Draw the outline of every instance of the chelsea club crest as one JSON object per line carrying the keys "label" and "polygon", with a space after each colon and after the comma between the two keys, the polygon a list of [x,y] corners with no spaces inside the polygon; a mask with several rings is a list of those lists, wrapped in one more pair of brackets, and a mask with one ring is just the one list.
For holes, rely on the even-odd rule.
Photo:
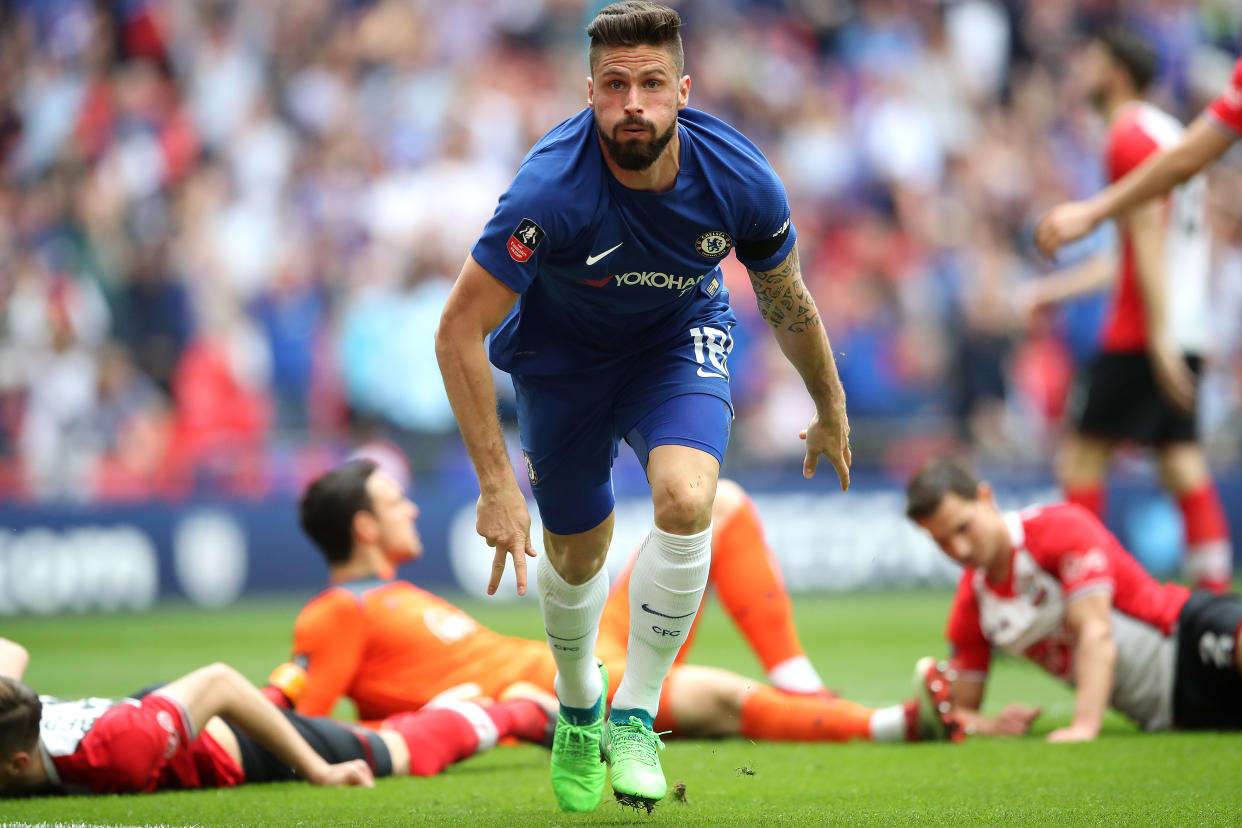
{"label": "chelsea club crest", "polygon": [[721,258],[727,254],[732,245],[733,241],[729,235],[723,231],[709,231],[699,236],[695,243],[695,250],[703,257],[716,259]]}

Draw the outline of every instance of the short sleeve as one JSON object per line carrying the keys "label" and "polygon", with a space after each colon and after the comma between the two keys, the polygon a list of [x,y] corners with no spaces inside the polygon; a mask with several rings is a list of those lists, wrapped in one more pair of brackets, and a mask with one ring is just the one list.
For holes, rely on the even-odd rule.
{"label": "short sleeve", "polygon": [[1145,131],[1138,117],[1128,117],[1116,126],[1110,136],[1107,161],[1109,176],[1111,181],[1116,181],[1124,177],[1160,148],[1153,137]]}
{"label": "short sleeve", "polygon": [[296,711],[304,715],[319,716],[329,715],[337,701],[352,685],[362,659],[366,636],[364,611],[355,596],[343,590],[330,590],[311,601],[298,616],[294,632],[294,659],[305,659],[307,675],[306,687],[296,704]]}
{"label": "short sleeve", "polygon": [[564,242],[564,227],[566,223],[549,194],[553,187],[555,171],[549,169],[550,161],[537,153],[524,162],[507,191],[501,196],[495,212],[470,252],[476,262],[495,278],[517,293],[523,293],[531,284],[549,250]]}
{"label": "short sleeve", "polygon": [[1209,115],[1224,126],[1242,136],[1242,58],[1239,59],[1235,66],[1229,86],[1208,108]]}
{"label": "short sleeve", "polygon": [[1114,591],[1117,569],[1112,556],[1119,547],[1115,540],[1099,520],[1084,508],[1071,504],[1045,510],[1027,526],[1027,548],[1039,566],[1059,580],[1067,602],[1095,591]]}
{"label": "short sleeve", "polygon": [[185,711],[180,702],[170,696],[157,692],[146,697],[141,704],[123,703],[112,708],[99,719],[83,739],[78,752],[88,762],[76,768],[77,783],[88,785],[94,793],[121,793],[150,792],[158,787],[161,772],[176,752],[184,749],[193,738]]}
{"label": "short sleeve", "polygon": [[979,617],[979,609],[972,582],[973,570],[966,570],[959,581],[958,588],[951,606],[946,627],[946,636],[950,649],[950,664],[962,679],[980,681],[985,680],[990,664],[991,649],[981,628]]}
{"label": "short sleeve", "polygon": [[756,165],[755,178],[746,184],[740,196],[746,206],[740,212],[735,249],[738,260],[749,270],[760,272],[772,270],[782,263],[794,248],[796,241],[796,231],[791,220],[791,213],[785,189],[779,178],[765,159]]}

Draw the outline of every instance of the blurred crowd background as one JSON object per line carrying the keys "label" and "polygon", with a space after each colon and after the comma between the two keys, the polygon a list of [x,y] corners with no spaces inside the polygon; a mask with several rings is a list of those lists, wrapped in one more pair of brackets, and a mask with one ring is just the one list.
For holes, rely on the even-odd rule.
{"label": "blurred crowd background", "polygon": [[[527,150],[544,132],[585,105],[585,25],[603,3],[580,0],[0,0],[0,498],[102,500],[209,495],[252,497],[299,491],[308,475],[365,444],[403,465],[414,491],[471,471],[441,385],[431,338],[452,279]],[[1186,121],[1223,87],[1242,42],[1242,5],[1235,0],[859,0],[686,0],[681,3],[692,104],[737,126],[764,150],[789,188],[805,274],[829,329],[848,396],[856,463],[898,475],[930,451],[957,449],[994,462],[1047,470],[1076,368],[1093,352],[1103,299],[1084,300],[1036,316],[1023,312],[1023,285],[1114,241],[1103,231],[1051,264],[1034,252],[1030,229],[1043,208],[1100,187],[1103,125],[1087,105],[1075,69],[1086,34],[1119,18],[1152,38],[1162,60],[1154,101]],[[738,418],[729,465],[796,464],[810,401],[758,316],[744,271],[731,257],[724,267],[741,323],[731,361]],[[1200,411],[1214,463],[1236,464],[1242,436],[1242,159],[1234,157],[1211,176],[1216,328]]]}

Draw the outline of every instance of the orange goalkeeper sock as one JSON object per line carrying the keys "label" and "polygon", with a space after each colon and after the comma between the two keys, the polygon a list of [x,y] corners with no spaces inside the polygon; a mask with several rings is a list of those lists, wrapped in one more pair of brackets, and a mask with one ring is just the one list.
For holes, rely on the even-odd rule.
{"label": "orange goalkeeper sock", "polygon": [[740,628],[774,683],[786,690],[798,692],[814,692],[822,689],[822,683],[806,658],[795,627],[791,602],[776,564],[764,538],[759,517],[752,501],[748,497],[742,506],[726,518],[715,534],[711,576],[723,605]]}
{"label": "orange goalkeeper sock", "polygon": [[758,740],[807,742],[820,741],[842,742],[854,739],[872,739],[872,718],[879,711],[841,699],[789,694],[767,686],[760,686],[743,701],[741,713],[741,733],[744,737]]}
{"label": "orange goalkeeper sock", "polygon": [[295,708],[305,689],[307,681],[307,673],[301,665],[289,662],[277,666],[270,675],[267,684],[260,691],[275,705],[284,709],[291,709]]}

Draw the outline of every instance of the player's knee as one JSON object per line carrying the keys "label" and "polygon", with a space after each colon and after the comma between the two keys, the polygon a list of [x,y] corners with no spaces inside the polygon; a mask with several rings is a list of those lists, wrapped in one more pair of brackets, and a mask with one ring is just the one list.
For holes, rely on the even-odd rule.
{"label": "player's knee", "polygon": [[1109,450],[1104,446],[1074,438],[1069,441],[1057,455],[1055,463],[1057,476],[1062,486],[1072,489],[1098,485],[1102,482],[1107,469]]}
{"label": "player's knee", "polygon": [[1159,453],[1159,471],[1162,482],[1166,489],[1177,497],[1197,490],[1203,486],[1210,476],[1205,456],[1197,444],[1179,444],[1163,447]]}
{"label": "player's knee", "polygon": [[239,682],[247,682],[247,680],[230,665],[223,662],[213,662],[195,672],[210,684],[226,687],[235,685]]}
{"label": "player's knee", "polygon": [[709,525],[712,513],[712,499],[701,489],[693,488],[683,484],[664,487],[654,495],[656,525],[665,531],[677,534],[690,534],[702,531]]}
{"label": "player's knee", "polygon": [[716,491],[716,480],[707,481],[700,478],[688,478],[684,476],[670,475],[651,480],[656,523],[662,530],[680,534],[689,534],[705,530],[711,521]]}
{"label": "player's knee", "polygon": [[545,553],[555,572],[568,584],[579,585],[589,580],[603,567],[607,557],[608,545],[606,537],[602,542],[584,542],[584,538],[578,538],[573,542],[568,542],[562,539],[552,540],[545,546]]}

